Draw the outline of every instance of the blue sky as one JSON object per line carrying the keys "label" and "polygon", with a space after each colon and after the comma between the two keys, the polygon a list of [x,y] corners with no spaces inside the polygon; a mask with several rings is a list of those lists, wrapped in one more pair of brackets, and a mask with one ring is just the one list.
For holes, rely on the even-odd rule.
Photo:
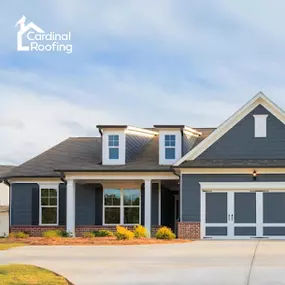
{"label": "blue sky", "polygon": [[[97,136],[96,124],[127,124],[142,127],[149,127],[155,124],[185,124],[191,127],[210,127],[217,126],[261,90],[281,107],[285,108],[284,88],[285,44],[284,23],[285,1],[231,1],[143,0],[131,1],[93,0],[7,1],[1,0],[0,22],[2,29],[0,40],[0,97],[1,101],[0,124],[0,163],[19,164],[70,136]],[[16,31],[15,24],[23,14],[45,31],[62,32],[72,31],[73,54],[21,52],[16,52]]]}

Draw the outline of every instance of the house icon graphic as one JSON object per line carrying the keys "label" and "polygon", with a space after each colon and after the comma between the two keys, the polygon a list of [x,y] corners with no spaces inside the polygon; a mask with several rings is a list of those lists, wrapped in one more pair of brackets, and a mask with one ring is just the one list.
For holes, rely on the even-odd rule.
{"label": "house icon graphic", "polygon": [[18,26],[20,27],[17,33],[17,50],[20,51],[29,51],[31,47],[27,46],[23,46],[23,42],[22,38],[24,34],[28,31],[32,29],[36,31],[38,33],[44,33],[44,31],[39,27],[32,22],[28,23],[30,24],[25,25],[26,17],[23,15],[20,19],[16,24],[15,27]]}

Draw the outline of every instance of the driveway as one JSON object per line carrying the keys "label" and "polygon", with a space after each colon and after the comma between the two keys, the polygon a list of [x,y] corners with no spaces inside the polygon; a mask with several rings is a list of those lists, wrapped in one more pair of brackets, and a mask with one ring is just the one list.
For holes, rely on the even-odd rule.
{"label": "driveway", "polygon": [[285,284],[285,242],[281,241],[199,241],[185,244],[163,245],[129,246],[39,246],[15,248],[5,252],[0,252],[0,263],[23,263],[41,266],[63,275],[76,285],[102,284],[106,285],[145,284],[161,284],[221,285],[276,285]]}

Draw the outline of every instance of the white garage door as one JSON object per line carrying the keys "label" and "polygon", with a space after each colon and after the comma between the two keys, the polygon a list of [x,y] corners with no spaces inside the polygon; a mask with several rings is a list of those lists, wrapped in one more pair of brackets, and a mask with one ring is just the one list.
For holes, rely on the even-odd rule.
{"label": "white garage door", "polygon": [[228,239],[271,238],[285,239],[285,191],[268,191],[253,192],[249,191],[210,191],[202,192],[201,212],[201,216],[202,238]]}

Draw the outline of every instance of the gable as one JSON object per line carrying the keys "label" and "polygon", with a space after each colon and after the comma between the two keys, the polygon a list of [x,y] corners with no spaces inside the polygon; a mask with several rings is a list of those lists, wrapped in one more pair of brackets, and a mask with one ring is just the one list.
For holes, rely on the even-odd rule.
{"label": "gable", "polygon": [[[260,104],[255,108],[220,138],[195,159],[203,159],[285,159],[285,125],[268,110]],[[254,115],[268,115],[267,120],[267,137],[256,138],[254,135]]]}

